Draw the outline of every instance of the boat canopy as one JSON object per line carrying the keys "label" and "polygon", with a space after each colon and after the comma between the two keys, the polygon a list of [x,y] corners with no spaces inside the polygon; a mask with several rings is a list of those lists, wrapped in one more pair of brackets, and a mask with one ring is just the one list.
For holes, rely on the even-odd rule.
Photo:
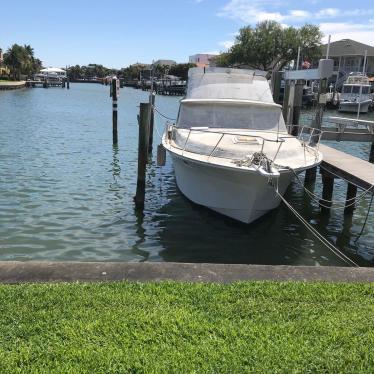
{"label": "boat canopy", "polygon": [[189,78],[186,98],[181,103],[177,124],[178,128],[203,127],[233,129],[247,129],[265,131],[274,131],[287,132],[280,106],[274,103],[269,84],[265,77],[265,72],[250,70],[219,68],[194,68],[189,70]]}
{"label": "boat canopy", "polygon": [[266,72],[255,70],[220,68],[213,67],[211,68],[193,68],[189,70],[188,79],[188,83],[186,99],[227,99],[246,100],[263,102],[274,103],[268,81],[265,77]]}

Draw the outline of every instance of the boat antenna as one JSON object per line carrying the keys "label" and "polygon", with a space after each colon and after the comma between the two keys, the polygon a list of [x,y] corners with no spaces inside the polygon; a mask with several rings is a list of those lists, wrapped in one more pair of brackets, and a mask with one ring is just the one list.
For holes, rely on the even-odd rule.
{"label": "boat antenna", "polygon": [[326,59],[330,58],[329,57],[330,45],[331,35],[329,35],[328,38],[327,48],[326,55]]}
{"label": "boat antenna", "polygon": [[299,45],[298,50],[297,59],[296,66],[295,70],[299,70],[300,57],[300,53],[301,49]]}
{"label": "boat antenna", "polygon": [[[358,107],[357,116],[357,120],[359,119],[360,115],[361,102],[362,92],[362,82],[360,86],[359,98]],[[363,65],[363,75],[365,76],[366,65],[367,55],[367,50],[365,50]]]}

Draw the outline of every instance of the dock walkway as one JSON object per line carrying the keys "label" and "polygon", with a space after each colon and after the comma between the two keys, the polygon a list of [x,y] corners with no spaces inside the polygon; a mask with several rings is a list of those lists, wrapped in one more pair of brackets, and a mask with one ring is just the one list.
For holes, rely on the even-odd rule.
{"label": "dock walkway", "polygon": [[319,149],[323,156],[323,160],[321,164],[321,168],[355,185],[360,188],[366,190],[374,185],[374,164],[330,147],[320,144]]}

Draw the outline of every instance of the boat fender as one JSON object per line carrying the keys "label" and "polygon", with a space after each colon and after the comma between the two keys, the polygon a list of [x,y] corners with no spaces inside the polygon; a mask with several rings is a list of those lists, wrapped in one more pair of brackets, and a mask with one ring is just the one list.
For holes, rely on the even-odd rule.
{"label": "boat fender", "polygon": [[162,144],[159,144],[157,147],[157,166],[165,166],[166,160],[166,150]]}

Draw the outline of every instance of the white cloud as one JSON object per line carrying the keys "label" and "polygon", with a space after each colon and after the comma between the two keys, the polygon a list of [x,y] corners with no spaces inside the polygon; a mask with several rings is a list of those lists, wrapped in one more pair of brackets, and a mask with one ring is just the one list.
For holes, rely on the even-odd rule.
{"label": "white cloud", "polygon": [[340,14],[340,10],[336,8],[326,8],[319,10],[316,14],[317,18],[324,18],[331,17],[335,17]]}
{"label": "white cloud", "polygon": [[234,41],[232,40],[225,40],[227,41],[222,41],[218,43],[221,46],[226,49],[227,49],[231,48],[234,44]]}
{"label": "white cloud", "polygon": [[279,12],[268,12],[263,9],[270,5],[280,4],[278,0],[270,1],[272,0],[251,0],[253,1],[245,0],[230,0],[221,10],[218,14],[218,16],[230,18],[239,20],[245,23],[255,23],[262,20],[267,19],[275,19],[273,20],[281,21],[283,17]]}
{"label": "white cloud", "polygon": [[361,8],[351,9],[325,8],[318,9],[312,13],[308,10],[300,9],[295,9],[287,10],[280,0],[229,0],[221,9],[217,15],[219,16],[237,20],[243,23],[253,24],[265,20],[274,20],[278,22],[287,21],[296,23],[306,19],[311,20],[320,20],[345,17],[357,17],[374,14],[374,9]]}
{"label": "white cloud", "polygon": [[331,35],[331,42],[343,39],[351,39],[369,45],[373,45],[374,26],[374,22],[364,23],[334,22],[330,22],[326,23],[321,23],[320,28],[324,35],[323,41],[327,43],[328,35]]}
{"label": "white cloud", "polygon": [[308,11],[300,10],[291,10],[289,13],[289,17],[304,18],[310,17],[310,13]]}

